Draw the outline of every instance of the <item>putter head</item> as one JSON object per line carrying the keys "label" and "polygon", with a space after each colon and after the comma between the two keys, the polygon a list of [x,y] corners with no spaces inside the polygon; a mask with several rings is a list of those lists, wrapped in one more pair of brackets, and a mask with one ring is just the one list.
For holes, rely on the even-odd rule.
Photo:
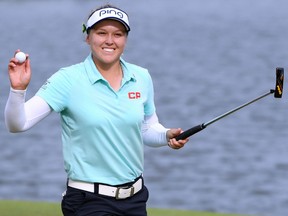
{"label": "putter head", "polygon": [[281,98],[282,96],[283,90],[284,74],[284,68],[278,67],[276,69],[276,83],[275,87],[274,96],[276,98]]}

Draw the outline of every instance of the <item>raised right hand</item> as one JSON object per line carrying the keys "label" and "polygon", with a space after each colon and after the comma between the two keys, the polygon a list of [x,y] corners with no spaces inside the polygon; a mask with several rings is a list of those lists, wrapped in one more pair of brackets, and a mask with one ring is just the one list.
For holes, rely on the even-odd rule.
{"label": "raised right hand", "polygon": [[[8,66],[8,73],[11,85],[12,88],[16,90],[25,90],[29,84],[31,79],[31,70],[29,56],[30,55],[26,54],[26,61],[22,63],[19,63],[19,62],[15,57],[11,58],[9,63]],[[20,49],[16,50],[15,54],[21,50],[18,50]]]}

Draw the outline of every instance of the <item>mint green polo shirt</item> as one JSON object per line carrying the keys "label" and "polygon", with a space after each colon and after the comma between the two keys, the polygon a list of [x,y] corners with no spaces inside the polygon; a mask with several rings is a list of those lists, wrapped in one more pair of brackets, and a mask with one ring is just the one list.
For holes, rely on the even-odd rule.
{"label": "mint green polo shirt", "polygon": [[64,166],[69,178],[75,180],[90,182],[104,183],[112,185],[116,185],[132,181],[143,172],[144,158],[143,144],[141,130],[141,124],[144,119],[144,115],[151,115],[155,112],[153,84],[150,76],[147,70],[141,67],[128,63],[121,59],[121,63],[124,74],[121,87],[117,92],[113,90],[97,69],[90,54],[84,62],[61,69],[49,78],[45,84],[40,88],[37,94],[47,102],[53,110],[59,113],[61,117],[62,135]]}

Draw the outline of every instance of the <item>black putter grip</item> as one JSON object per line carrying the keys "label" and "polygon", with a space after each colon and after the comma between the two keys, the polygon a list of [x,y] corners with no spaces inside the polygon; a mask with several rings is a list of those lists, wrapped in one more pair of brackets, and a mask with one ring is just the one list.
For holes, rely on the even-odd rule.
{"label": "black putter grip", "polygon": [[206,127],[202,124],[195,126],[185,131],[176,137],[175,138],[177,141],[182,139],[182,140],[187,138],[192,135],[204,129]]}
{"label": "black putter grip", "polygon": [[276,69],[276,84],[274,93],[274,97],[277,98],[281,98],[282,96],[283,90],[284,74],[284,68],[278,67]]}

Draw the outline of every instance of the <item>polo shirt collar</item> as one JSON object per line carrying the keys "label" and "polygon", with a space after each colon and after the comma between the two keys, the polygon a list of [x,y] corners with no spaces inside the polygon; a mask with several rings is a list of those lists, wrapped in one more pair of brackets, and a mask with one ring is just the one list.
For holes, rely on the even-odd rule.
{"label": "polo shirt collar", "polygon": [[[103,76],[101,74],[98,70],[92,58],[92,54],[90,52],[90,55],[86,58],[84,62],[84,66],[86,70],[86,73],[91,83],[92,84],[93,84],[100,80],[104,80]],[[128,81],[136,81],[136,78],[132,70],[130,69],[129,68],[127,62],[120,58],[120,62],[122,67],[123,73],[123,82],[121,83],[124,83]]]}

